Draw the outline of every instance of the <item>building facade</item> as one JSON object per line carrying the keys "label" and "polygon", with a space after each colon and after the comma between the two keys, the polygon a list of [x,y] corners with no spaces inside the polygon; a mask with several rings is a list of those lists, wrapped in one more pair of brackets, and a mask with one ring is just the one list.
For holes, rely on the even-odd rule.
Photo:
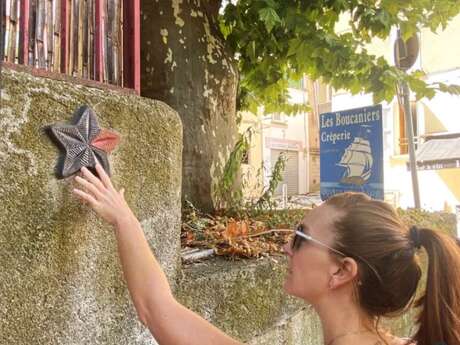
{"label": "building facade", "polygon": [[[420,192],[422,208],[430,210],[442,210],[454,212],[456,206],[460,204],[460,139],[460,97],[445,93],[437,92],[434,98],[416,100],[414,94],[410,95],[412,117],[414,130]],[[411,177],[409,166],[408,143],[405,128],[404,111],[396,97],[390,102],[383,102],[384,172],[385,198],[396,206],[405,208],[414,206]],[[422,30],[419,35],[420,48],[418,58],[411,70],[420,69],[426,73],[426,83],[433,84],[439,82],[460,85],[460,16],[456,16],[445,30],[434,33],[428,30]],[[331,111],[336,111],[372,105],[372,94],[351,95],[348,91],[336,90],[331,95]],[[384,57],[394,65],[393,47],[396,36],[395,31],[386,41],[375,40],[369,48],[370,52]]]}
{"label": "building facade", "polygon": [[[288,159],[283,180],[275,193],[291,195],[316,192],[320,189],[319,116],[323,113],[373,105],[372,95],[362,93],[354,95],[344,90],[334,90],[328,85],[319,80],[313,81],[305,78],[298,87],[290,88],[291,102],[306,103],[310,106],[310,111],[296,116],[286,116],[282,114],[244,114],[240,127],[242,131],[252,126],[256,129],[246,163],[243,167],[243,171],[251,182],[248,190],[259,191],[269,183],[272,169],[279,155],[284,152]],[[460,97],[445,93],[437,92],[434,98],[416,100],[414,94],[410,95],[412,118],[414,125],[414,139],[417,155],[418,175],[422,208],[429,210],[442,210],[454,212],[456,208],[460,210],[460,136]],[[390,102],[383,102],[384,179],[385,199],[397,207],[409,208],[414,206],[404,111],[396,97]],[[419,34],[420,49],[417,60],[409,72],[419,69],[426,73],[426,83],[433,84],[438,82],[460,85],[460,16],[456,16],[445,30],[434,33],[428,30],[422,30]],[[369,53],[385,57],[390,64],[394,64],[393,47],[397,34],[395,30],[386,40],[375,39],[368,48]],[[343,31],[348,30],[344,19]]]}
{"label": "building facade", "polygon": [[[250,127],[254,130],[249,151],[242,167],[243,178],[245,182],[245,196],[250,197],[255,197],[261,194],[263,188],[268,186],[274,166],[282,153],[286,159],[286,163],[282,181],[275,192],[275,196],[289,196],[301,194],[305,194],[309,191],[308,160],[308,123],[309,117],[307,113],[300,113],[296,115],[288,116],[284,114],[266,114],[261,111],[257,116],[250,113],[241,113],[242,119],[239,127],[241,134]],[[298,86],[290,88],[291,101],[297,103],[307,103],[306,83],[302,81]]]}

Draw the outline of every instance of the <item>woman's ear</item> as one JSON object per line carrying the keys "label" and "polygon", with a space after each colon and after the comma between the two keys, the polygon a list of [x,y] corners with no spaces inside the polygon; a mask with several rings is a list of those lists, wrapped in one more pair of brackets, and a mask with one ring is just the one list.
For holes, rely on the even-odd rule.
{"label": "woman's ear", "polygon": [[335,267],[335,271],[331,275],[329,282],[329,289],[335,289],[344,285],[354,280],[358,274],[358,264],[353,258],[347,257],[339,261],[342,263],[337,266],[339,267]]}

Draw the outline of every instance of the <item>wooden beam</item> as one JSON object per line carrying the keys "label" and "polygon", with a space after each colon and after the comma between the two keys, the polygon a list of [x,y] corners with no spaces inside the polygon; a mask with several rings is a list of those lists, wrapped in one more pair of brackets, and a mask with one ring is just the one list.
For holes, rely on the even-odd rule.
{"label": "wooden beam", "polygon": [[134,27],[134,53],[133,51],[134,59],[134,69],[133,73],[134,77],[134,88],[139,95],[140,93],[140,70],[141,66],[140,45],[140,0],[133,0],[133,7],[134,13],[133,17]]}
{"label": "wooden beam", "polygon": [[123,60],[124,87],[128,87],[134,89],[138,95],[140,92],[140,0],[124,0],[123,3]]}
{"label": "wooden beam", "polygon": [[96,80],[103,82],[104,80],[104,34],[105,30],[104,29],[105,15],[104,0],[95,0],[95,7],[95,38],[94,43],[95,41],[95,64]]}
{"label": "wooden beam", "polygon": [[[6,18],[4,18],[4,10],[5,2],[1,2],[0,5],[0,72],[1,74],[1,69],[4,58],[4,46],[5,48],[4,39],[4,32],[3,25],[4,27],[3,21],[6,21]],[[0,80],[0,85],[1,83],[1,78]],[[0,88],[1,90],[1,86]]]}
{"label": "wooden beam", "polygon": [[30,8],[30,4],[29,0],[21,0],[20,21],[20,45],[21,47],[19,59],[19,63],[23,64],[28,65],[29,59],[29,28]]}
{"label": "wooden beam", "polygon": [[68,25],[69,17],[68,15],[69,11],[68,4],[68,0],[61,0],[61,11],[60,15],[61,25],[61,29],[60,33],[61,43],[61,73],[67,74],[68,70],[68,57],[69,59],[68,52],[68,32],[69,34]]}

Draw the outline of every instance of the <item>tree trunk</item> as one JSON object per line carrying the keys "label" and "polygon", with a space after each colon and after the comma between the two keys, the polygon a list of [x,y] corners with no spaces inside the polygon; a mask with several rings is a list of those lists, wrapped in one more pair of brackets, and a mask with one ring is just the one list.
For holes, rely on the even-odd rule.
{"label": "tree trunk", "polygon": [[217,25],[217,18],[220,1],[180,0],[141,0],[141,94],[146,97],[162,100],[178,112],[183,122],[183,135],[182,200],[189,200],[198,208],[208,212],[214,209],[213,195],[215,186],[235,141],[237,132],[236,119],[236,93],[238,74],[235,63],[226,48]]}

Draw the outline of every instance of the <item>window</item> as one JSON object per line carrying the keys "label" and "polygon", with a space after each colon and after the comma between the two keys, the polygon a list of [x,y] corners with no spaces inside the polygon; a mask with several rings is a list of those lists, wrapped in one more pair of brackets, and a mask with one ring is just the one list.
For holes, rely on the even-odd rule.
{"label": "window", "polygon": [[286,116],[284,114],[278,113],[274,113],[273,115],[272,113],[271,120],[273,122],[281,123],[285,124],[287,121]]}

